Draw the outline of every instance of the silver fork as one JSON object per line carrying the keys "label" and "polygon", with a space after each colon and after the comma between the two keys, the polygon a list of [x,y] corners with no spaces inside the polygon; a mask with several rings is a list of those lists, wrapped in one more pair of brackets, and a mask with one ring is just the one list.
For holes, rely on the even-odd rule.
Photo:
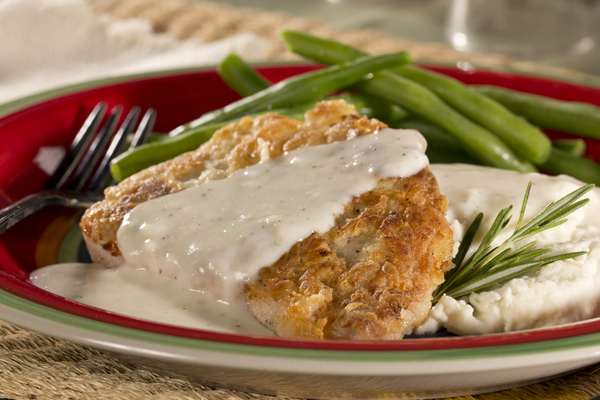
{"label": "silver fork", "polygon": [[[122,112],[122,106],[114,107],[102,128],[98,133],[98,129],[106,111],[106,103],[99,103],[89,115],[72,142],[66,155],[59,166],[41,191],[25,197],[0,211],[0,234],[24,218],[49,205],[60,205],[69,207],[86,208],[95,202],[102,199],[102,193],[110,177],[110,160],[123,151],[127,137],[132,131],[137,122],[141,110],[137,106],[132,108],[119,128],[116,134],[114,133]],[[149,108],[145,114],[134,136],[130,147],[136,147],[146,142],[152,130],[156,116],[156,110]]]}

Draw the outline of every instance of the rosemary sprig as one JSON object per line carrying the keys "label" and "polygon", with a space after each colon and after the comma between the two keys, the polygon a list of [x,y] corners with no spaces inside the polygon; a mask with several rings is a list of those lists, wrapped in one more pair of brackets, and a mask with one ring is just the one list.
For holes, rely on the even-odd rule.
{"label": "rosemary sprig", "polygon": [[568,221],[565,217],[588,203],[589,199],[577,200],[594,188],[593,184],[586,185],[576,190],[557,201],[550,204],[528,223],[522,226],[525,211],[532,185],[530,181],[527,187],[515,229],[512,235],[500,245],[492,248],[491,243],[508,224],[512,217],[512,205],[501,210],[479,246],[471,256],[465,261],[467,255],[483,219],[483,213],[479,213],[466,231],[453,262],[456,266],[445,274],[445,282],[439,286],[433,300],[433,304],[437,303],[443,294],[455,298],[459,298],[478,291],[498,283],[502,283],[532,270],[556,261],[572,258],[585,254],[585,251],[569,253],[546,257],[541,257],[553,250],[547,248],[530,250],[537,242],[532,241],[516,249],[510,247],[515,243],[544,231],[560,225]]}

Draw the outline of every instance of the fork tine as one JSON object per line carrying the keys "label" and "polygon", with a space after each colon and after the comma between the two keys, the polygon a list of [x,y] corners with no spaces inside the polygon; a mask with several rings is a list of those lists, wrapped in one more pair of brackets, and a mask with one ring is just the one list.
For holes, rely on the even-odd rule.
{"label": "fork tine", "polygon": [[59,189],[66,183],[68,179],[75,169],[81,159],[86,152],[89,144],[97,130],[103,118],[107,106],[105,102],[101,102],[96,105],[80,129],[72,142],[66,155],[57,169],[50,178],[44,187],[46,190]]}
{"label": "fork tine", "polygon": [[147,142],[150,135],[154,127],[155,122],[156,118],[156,110],[150,107],[146,112],[132,140],[130,148],[135,148]]}
{"label": "fork tine", "polygon": [[87,182],[95,167],[104,153],[116,128],[117,124],[122,112],[122,106],[115,106],[112,111],[106,123],[94,139],[83,160],[77,169],[68,188],[70,190],[77,192],[83,190]]}
{"label": "fork tine", "polygon": [[106,182],[110,172],[110,161],[117,155],[121,153],[125,145],[128,136],[132,131],[139,117],[140,111],[140,107],[135,106],[130,111],[119,129],[112,140],[109,148],[94,175],[89,186],[88,190],[94,192],[101,192],[106,184]]}

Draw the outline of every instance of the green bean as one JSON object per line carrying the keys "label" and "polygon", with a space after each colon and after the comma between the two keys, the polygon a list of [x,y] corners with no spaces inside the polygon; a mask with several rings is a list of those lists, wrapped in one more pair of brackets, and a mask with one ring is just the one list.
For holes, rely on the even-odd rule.
{"label": "green bean", "polygon": [[170,159],[199,146],[210,138],[216,130],[228,124],[227,122],[223,122],[204,126],[195,130],[191,130],[175,137],[166,136],[164,140],[156,141],[142,145],[133,150],[124,153],[114,158],[111,162],[111,172],[112,176],[115,180],[120,181],[141,170]]}
{"label": "green bean", "polygon": [[427,141],[426,155],[427,155],[431,164],[448,163],[464,163],[480,165],[481,163],[466,153],[456,139],[444,132],[434,125],[418,118],[407,118],[392,125],[393,128],[408,129],[413,129],[417,130],[424,136]]}
{"label": "green bean", "polygon": [[481,163],[462,150],[452,150],[444,149],[440,147],[434,145],[427,147],[426,154],[429,160],[430,164],[450,164],[461,163],[468,164],[481,165]]}
{"label": "green bean", "polygon": [[566,174],[588,183],[593,183],[596,185],[600,185],[600,164],[597,163],[589,159],[575,156],[553,146],[549,159],[539,167],[549,173],[557,175],[560,174]]}
{"label": "green bean", "polygon": [[[238,56],[234,54],[229,54],[219,66],[219,73],[224,80],[230,87],[243,96],[247,96],[252,95],[273,85],[266,80]],[[408,116],[408,112],[397,105],[384,100],[377,97],[364,94],[355,94],[343,93],[339,96],[331,97],[326,97],[322,100],[331,100],[336,98],[340,98],[355,105],[358,113],[362,115],[366,115],[370,118],[376,118],[387,123],[398,121]]]}
{"label": "green bean", "polygon": [[[580,139],[554,140],[550,156],[546,162],[540,166],[545,171],[556,175],[561,174],[569,175],[588,183],[600,184],[600,165],[590,160],[580,158],[585,151],[581,152],[582,148],[586,144]],[[399,122],[395,127],[407,129],[418,129],[426,139],[428,143],[426,152],[431,164],[444,163],[461,163],[478,164],[470,156],[460,149],[460,144],[451,136],[425,121],[412,118]],[[564,150],[561,146],[568,148],[571,152]]]}
{"label": "green bean", "polygon": [[[353,104],[358,114],[364,115],[370,118],[376,118],[384,122],[399,121],[408,117],[409,114],[404,110],[380,98],[363,93],[342,92],[338,95],[326,97],[320,100],[326,101],[337,100],[343,100],[350,104]],[[316,104],[316,102],[312,102],[307,110],[313,108]]]}
{"label": "green bean", "polygon": [[280,32],[280,36],[291,51],[295,53],[316,61],[325,65],[332,65],[364,57],[367,53],[356,48],[331,40],[307,34],[302,32],[291,30],[284,30]]}
{"label": "green bean", "polygon": [[[396,123],[409,117],[410,114],[403,108],[382,98],[364,93],[355,93],[346,101],[355,105],[357,112],[362,115],[366,115],[370,118],[375,118],[389,125]],[[357,106],[361,103],[362,107]],[[328,98],[323,99],[328,101]]]}
{"label": "green bean", "polygon": [[390,126],[394,128],[407,129],[413,129],[419,131],[425,138],[428,144],[428,148],[433,145],[453,151],[463,151],[459,142],[452,137],[442,131],[437,127],[421,119],[415,118],[406,118]]}
{"label": "green bean", "polygon": [[190,123],[176,129],[170,133],[171,137],[186,130],[204,125],[230,120],[252,113],[311,101],[356,82],[374,71],[381,69],[404,64],[410,61],[410,57],[406,51],[384,55],[363,57],[354,61],[299,75],[286,79],[260,92],[230,104],[223,108],[206,114]]}
{"label": "green bean", "polygon": [[[434,123],[457,139],[467,153],[484,164],[501,168],[525,172],[536,171],[535,167],[529,162],[521,159],[503,142],[497,136],[466,118],[447,105],[428,89],[419,84],[397,75],[390,71],[380,71],[373,74],[373,78],[359,83],[355,87],[370,94],[382,97],[399,105],[410,112]],[[358,50],[340,43],[293,31],[283,31],[282,37],[292,51],[304,56],[325,64],[345,62],[354,57],[365,54]]]}
{"label": "green bean", "polygon": [[600,107],[595,106],[587,103],[557,100],[542,96],[520,92],[498,87],[473,85],[472,90],[484,94],[497,101],[516,114],[520,115],[532,123],[542,128],[570,133],[592,138],[600,139]]}
{"label": "green bean", "polygon": [[370,93],[375,94],[399,104],[411,112],[432,122],[449,133],[459,141],[465,151],[485,165],[525,172],[530,172],[538,170],[531,163],[519,157],[500,139],[486,129],[474,123],[449,107],[429,90],[413,82],[394,75],[387,71],[382,71],[371,80],[361,83],[360,87]]}
{"label": "green bean", "polygon": [[432,71],[428,71],[413,65],[393,69],[400,75],[423,85],[431,90],[447,103],[474,121],[487,128],[498,136],[516,153],[534,163],[539,164],[545,161],[550,155],[551,143],[548,137],[538,128],[532,125],[522,118],[517,116],[496,101],[480,93],[471,90],[461,82],[448,76]]}
{"label": "green bean", "polygon": [[[581,142],[585,143],[580,139],[566,139],[553,141],[553,145],[550,156],[547,161],[540,166],[544,171],[557,175],[560,174],[566,174],[588,183],[600,184],[600,164],[588,159],[582,158],[578,155],[564,150],[558,146],[568,146],[571,150],[576,148],[581,152]],[[425,121],[414,119],[407,119],[397,124],[396,127],[412,129],[418,129],[421,133],[427,139],[428,145],[426,153],[432,164],[439,163],[463,163],[476,164],[471,158],[459,149],[460,145],[456,140],[446,133]]]}
{"label": "green bean", "polygon": [[237,55],[233,53],[226,56],[218,66],[217,70],[220,76],[228,85],[230,87],[239,94],[244,97],[252,95],[271,86],[271,83],[269,82]]}
{"label": "green bean", "polygon": [[566,152],[572,155],[577,157],[581,157],[585,155],[587,148],[587,146],[584,140],[579,138],[577,139],[560,139],[552,141],[553,146]]}

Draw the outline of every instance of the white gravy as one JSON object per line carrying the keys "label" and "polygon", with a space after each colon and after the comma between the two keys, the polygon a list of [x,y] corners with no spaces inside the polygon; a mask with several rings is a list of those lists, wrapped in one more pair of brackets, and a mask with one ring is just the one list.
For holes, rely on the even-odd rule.
{"label": "white gravy", "polygon": [[335,218],[353,197],[372,189],[381,178],[411,176],[428,165],[425,140],[417,131],[385,129],[378,133],[335,143],[299,149],[242,170],[225,179],[209,181],[200,186],[143,203],[127,215],[117,235],[117,242],[125,260],[125,265],[112,270],[92,265],[58,265],[43,268],[32,273],[31,282],[47,290],[89,305],[132,316],[168,323],[229,332],[268,333],[246,310],[242,292],[244,283],[255,278],[259,269],[276,261],[298,241],[315,232],[323,233],[333,227]]}
{"label": "white gravy", "polygon": [[117,235],[117,242],[127,265],[136,269],[147,269],[150,274],[169,279],[180,279],[193,290],[208,292],[221,301],[230,302],[240,295],[244,282],[255,279],[260,268],[274,263],[299,240],[307,237],[313,232],[324,233],[334,226],[335,216],[342,213],[345,205],[355,196],[373,189],[380,178],[411,176],[429,164],[424,152],[427,143],[417,131],[385,129],[378,133],[338,142],[299,149],[244,169],[224,179],[209,181],[202,185],[140,204],[127,215]]}

